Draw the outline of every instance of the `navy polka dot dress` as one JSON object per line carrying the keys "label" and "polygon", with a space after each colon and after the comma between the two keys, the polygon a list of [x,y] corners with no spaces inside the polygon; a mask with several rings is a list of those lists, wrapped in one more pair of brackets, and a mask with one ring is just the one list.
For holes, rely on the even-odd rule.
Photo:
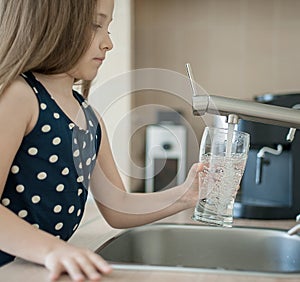
{"label": "navy polka dot dress", "polygon": [[[74,97],[81,106],[86,118],[86,129],[81,129],[66,115],[47,91],[30,71],[21,75],[33,89],[40,107],[38,120],[32,131],[24,138],[14,159],[1,198],[1,203],[17,215],[34,226],[59,237],[64,240],[68,240],[77,228],[82,216],[88,192],[89,180],[96,161],[97,154],[100,146],[101,132],[97,117],[85,99],[77,92],[73,91]],[[14,259],[14,257],[0,251],[0,266]]]}

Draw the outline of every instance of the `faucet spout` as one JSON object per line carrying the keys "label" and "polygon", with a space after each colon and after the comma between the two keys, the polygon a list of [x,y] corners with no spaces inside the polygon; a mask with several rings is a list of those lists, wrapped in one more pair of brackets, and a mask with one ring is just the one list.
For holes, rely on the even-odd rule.
{"label": "faucet spout", "polygon": [[296,110],[296,106],[292,109],[289,108],[249,101],[237,99],[218,96],[210,95],[199,85],[194,80],[190,64],[187,62],[186,67],[188,76],[191,84],[193,95],[192,100],[193,114],[202,116],[207,113],[226,116],[233,115],[239,118],[246,120],[281,126],[293,128],[300,128],[300,111]]}
{"label": "faucet spout", "polygon": [[227,116],[231,114],[234,114],[240,118],[246,120],[281,126],[293,128],[300,128],[300,111],[293,109],[272,105],[264,104],[256,102],[224,97],[211,95],[198,95],[192,97],[193,111],[193,115],[202,115],[208,113],[219,115]]}

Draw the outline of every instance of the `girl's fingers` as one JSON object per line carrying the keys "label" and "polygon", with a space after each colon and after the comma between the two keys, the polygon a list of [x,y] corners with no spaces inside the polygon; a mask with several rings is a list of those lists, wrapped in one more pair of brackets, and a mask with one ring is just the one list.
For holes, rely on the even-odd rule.
{"label": "girl's fingers", "polygon": [[109,274],[112,270],[111,266],[100,256],[91,251],[87,249],[75,249],[67,255],[66,254],[62,255],[62,251],[52,254],[50,254],[45,263],[50,272],[50,277],[51,281],[56,281],[63,273],[67,273],[73,281],[85,281],[85,278],[87,278],[91,281],[99,281],[101,278],[101,274]]}
{"label": "girl's fingers", "polygon": [[69,275],[73,281],[80,282],[85,280],[85,277],[80,268],[74,260],[70,259],[68,260],[64,260],[63,263],[64,266],[66,271]]}
{"label": "girl's fingers", "polygon": [[51,271],[50,274],[50,279],[51,281],[55,281],[59,279],[60,275],[63,273],[64,269],[62,265],[58,263],[57,263]]}
{"label": "girl's fingers", "polygon": [[103,259],[98,255],[90,251],[87,251],[84,256],[80,256],[76,257],[76,260],[67,260],[64,264],[66,270],[74,281],[84,281],[85,276],[92,281],[99,281],[101,278],[101,273],[108,274],[112,271],[111,266]]}
{"label": "girl's fingers", "polygon": [[112,269],[112,267],[100,256],[92,252],[89,255],[89,257],[94,264],[98,271],[100,271],[102,273],[107,274],[111,273]]}
{"label": "girl's fingers", "polygon": [[203,170],[204,165],[201,163],[194,163],[192,166],[191,170],[190,170],[193,175],[195,175]]}
{"label": "girl's fingers", "polygon": [[80,268],[86,276],[88,278],[93,281],[98,281],[101,277],[101,275],[97,269],[94,263],[89,259],[85,257],[81,257],[76,259],[77,262],[80,267]]}

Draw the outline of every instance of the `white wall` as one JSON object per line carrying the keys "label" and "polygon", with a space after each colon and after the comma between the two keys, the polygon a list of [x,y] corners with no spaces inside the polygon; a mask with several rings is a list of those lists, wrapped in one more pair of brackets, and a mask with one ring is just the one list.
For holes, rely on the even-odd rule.
{"label": "white wall", "polygon": [[129,189],[129,182],[128,177],[130,166],[129,148],[130,132],[130,121],[124,118],[126,114],[130,111],[131,103],[129,94],[124,98],[124,92],[130,92],[131,86],[131,80],[127,78],[122,81],[122,91],[116,89],[118,82],[118,76],[128,72],[132,69],[132,30],[133,0],[115,0],[115,9],[112,22],[110,28],[111,35],[114,46],[113,50],[107,53],[106,59],[100,69],[97,77],[92,86],[91,93],[89,99],[90,103],[99,111],[105,122],[112,148],[115,159],[126,187]]}

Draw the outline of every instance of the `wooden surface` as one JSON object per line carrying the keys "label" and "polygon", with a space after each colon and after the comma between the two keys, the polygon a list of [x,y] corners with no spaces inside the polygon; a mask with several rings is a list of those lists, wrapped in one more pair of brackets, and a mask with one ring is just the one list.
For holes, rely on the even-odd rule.
{"label": "wooden surface", "polygon": [[[141,281],[145,282],[160,281],[179,281],[183,282],[188,281],[198,282],[202,281],[209,282],[218,281],[227,282],[231,281],[244,282],[281,282],[286,281],[293,282],[300,281],[300,275],[291,277],[282,276],[280,277],[258,275],[254,275],[230,273],[216,273],[205,271],[199,273],[158,271],[150,271],[124,270],[114,269],[113,273],[109,276],[103,277],[102,281],[116,281],[129,282]],[[77,232],[70,240],[72,244],[89,247],[91,249],[95,250],[105,241],[121,231],[112,228],[106,223],[95,207],[92,201],[88,201],[87,208],[82,223]],[[49,281],[47,270],[43,267],[24,261],[20,259],[16,259],[16,261],[1,268],[0,269],[0,281],[18,282],[25,281],[38,282]],[[243,220],[235,219],[234,226],[250,226],[271,228],[280,229],[288,229],[295,225],[295,220]],[[190,219],[193,210],[188,210],[160,221],[161,222],[166,222],[182,224],[197,224]],[[63,276],[59,281],[71,281],[67,276]]]}

